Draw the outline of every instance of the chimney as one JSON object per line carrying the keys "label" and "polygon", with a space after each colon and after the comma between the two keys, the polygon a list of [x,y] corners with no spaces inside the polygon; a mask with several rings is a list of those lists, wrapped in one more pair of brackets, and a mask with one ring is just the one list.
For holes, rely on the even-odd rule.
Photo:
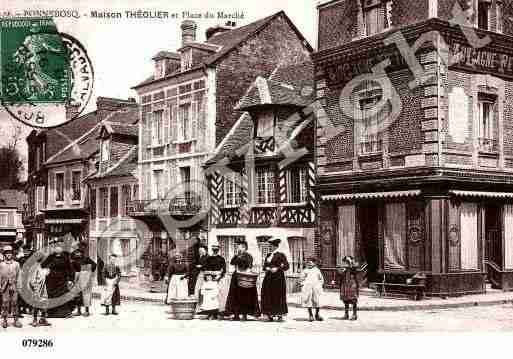
{"label": "chimney", "polygon": [[197,25],[194,21],[190,20],[184,20],[181,25],[182,35],[182,46],[190,42],[192,42],[196,41],[196,33]]}
{"label": "chimney", "polygon": [[220,25],[212,26],[214,27],[209,27],[206,31],[206,40],[208,40],[213,37],[221,33],[226,32],[232,30],[236,27],[236,23],[231,21],[228,21],[224,26]]}

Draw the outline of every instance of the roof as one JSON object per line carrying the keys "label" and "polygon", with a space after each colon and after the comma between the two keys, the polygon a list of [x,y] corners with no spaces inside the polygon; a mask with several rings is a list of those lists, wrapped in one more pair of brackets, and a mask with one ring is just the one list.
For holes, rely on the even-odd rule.
{"label": "roof", "polygon": [[[294,105],[300,107],[305,107],[311,104],[314,99],[313,82],[314,75],[313,64],[310,62],[289,66],[276,68],[268,79],[260,77],[251,85],[246,94],[241,100],[237,107],[246,109],[260,106],[279,105]],[[245,111],[216,149],[212,158],[207,161],[209,163],[217,162],[236,153],[237,150],[241,150],[246,144],[250,143],[253,136],[253,120],[251,115]],[[304,120],[290,125],[295,128],[289,135],[288,142],[298,136],[301,131],[307,127],[310,121]]]}
{"label": "roof", "polygon": [[314,70],[312,62],[308,62],[285,67],[277,67],[268,80],[261,77],[257,78],[246,94],[235,108],[239,110],[248,110],[255,107],[265,105],[288,105],[292,106],[305,107],[312,103],[314,99]]}
{"label": "roof", "polygon": [[138,136],[138,126],[134,124],[126,124],[117,122],[113,122],[109,121],[104,124],[104,127],[109,134],[115,134],[127,136],[136,137]]}
{"label": "roof", "polygon": [[99,138],[100,130],[103,124],[112,122],[117,131],[118,130],[125,132],[133,133],[133,129],[121,128],[117,124],[122,121],[129,124],[125,126],[131,127],[137,120],[138,109],[134,107],[128,107],[112,112],[102,121],[98,123],[98,119],[96,115],[96,111],[90,114],[95,114],[94,126],[91,126],[93,121],[87,124],[89,126],[83,126],[82,121],[75,123],[84,130],[81,134],[82,136],[71,140],[64,144],[68,144],[47,160],[45,164],[52,164],[76,160],[87,159],[99,150]]}
{"label": "roof", "polygon": [[[207,66],[213,65],[229,53],[234,50],[245,41],[262,30],[275,19],[281,16],[283,16],[289,25],[310,51],[314,51],[312,47],[297,28],[283,10],[272,15],[254,22],[241,27],[235,28],[231,30],[219,33],[208,39],[204,44],[207,45],[216,45],[220,46],[220,49],[211,55],[204,58],[201,63],[193,67],[190,71],[199,69],[206,65]],[[161,81],[175,76],[183,72],[178,71],[156,80],[153,75],[132,88],[137,88],[146,85],[155,81]]]}
{"label": "roof", "polygon": [[11,189],[5,190],[0,190],[0,207],[13,207],[19,210],[23,210],[23,205],[27,203],[27,195],[23,191]]}
{"label": "roof", "polygon": [[138,154],[138,148],[135,144],[119,161],[115,163],[111,166],[101,173],[97,172],[88,177],[88,180],[101,179],[113,177],[119,177],[134,176],[137,170]]}
{"label": "roof", "polygon": [[194,42],[187,42],[189,43],[184,44],[184,46],[177,50],[180,52],[190,47],[212,52],[217,52],[220,48],[220,46],[218,45],[206,43]]}
{"label": "roof", "polygon": [[156,55],[152,57],[152,60],[156,60],[164,58],[167,58],[176,60],[180,60],[180,54],[178,53],[167,51],[159,51]]}

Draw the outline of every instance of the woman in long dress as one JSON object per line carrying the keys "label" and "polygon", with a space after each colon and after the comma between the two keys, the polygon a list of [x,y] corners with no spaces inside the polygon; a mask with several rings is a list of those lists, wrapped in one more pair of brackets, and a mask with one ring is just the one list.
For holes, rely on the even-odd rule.
{"label": "woman in long dress", "polygon": [[170,304],[170,300],[175,299],[185,299],[189,297],[188,275],[189,271],[187,266],[182,255],[181,254],[177,254],[174,261],[168,266],[166,275],[165,280],[168,284],[166,297],[165,302],[166,304]]}
{"label": "woman in long dress", "polygon": [[269,321],[273,321],[275,318],[279,321],[283,321],[283,315],[287,315],[288,311],[286,292],[286,286],[285,273],[289,268],[289,264],[286,257],[283,253],[278,251],[280,239],[271,239],[268,241],[273,247],[273,252],[267,255],[264,264],[265,275],[262,285],[261,297],[262,305],[262,313],[267,315]]}
{"label": "woman in long dress", "polygon": [[119,267],[116,263],[117,255],[113,254],[110,257],[109,263],[103,268],[103,276],[105,279],[105,285],[104,289],[102,293],[101,303],[105,308],[105,315],[110,315],[109,308],[112,305],[112,314],[117,316],[116,306],[120,306],[120,295],[119,284],[121,277],[121,271]]}
{"label": "woman in long dress", "polygon": [[226,261],[219,253],[219,245],[213,243],[212,248],[213,254],[207,258],[207,262],[205,267],[207,271],[216,272],[218,273],[214,279],[218,283],[219,291],[218,297],[219,307],[219,313],[223,314],[225,310],[226,302],[228,294],[229,285],[229,281],[226,277]]}
{"label": "woman in long dress", "polygon": [[206,269],[206,266],[208,258],[208,252],[206,247],[202,245],[199,249],[199,258],[192,271],[193,278],[194,282],[194,294],[195,298],[200,299],[200,291],[204,282],[204,277],[203,273]]}
{"label": "woman in long dress", "polygon": [[63,302],[63,304],[49,309],[48,312],[48,317],[53,318],[71,318],[74,307],[73,297],[69,295],[70,289],[73,285],[75,274],[70,258],[69,253],[63,251],[62,247],[58,246],[54,248],[54,253],[46,258],[41,265],[42,268],[47,268],[49,272],[46,278],[46,286],[48,298],[51,300],[57,300],[57,302]]}
{"label": "woman in long dress", "polygon": [[253,258],[247,251],[247,242],[241,242],[238,246],[238,254],[233,257],[230,263],[231,265],[235,266],[236,270],[232,275],[231,281],[225,308],[225,314],[229,315],[233,314],[236,321],[240,320],[240,315],[242,314],[242,319],[247,321],[247,315],[251,315],[256,317],[260,317],[260,311],[258,299],[258,295],[256,285],[252,287],[247,288],[239,286],[238,283],[237,276],[241,273],[249,273],[253,265]]}

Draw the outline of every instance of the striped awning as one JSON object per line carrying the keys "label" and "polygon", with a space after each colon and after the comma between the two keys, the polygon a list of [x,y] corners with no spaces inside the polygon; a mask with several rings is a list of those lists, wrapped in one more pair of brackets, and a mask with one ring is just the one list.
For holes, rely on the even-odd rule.
{"label": "striped awning", "polygon": [[496,198],[513,198],[513,192],[496,192],[480,191],[476,191],[454,190],[450,190],[449,193],[456,196],[467,197],[475,197]]}
{"label": "striped awning", "polygon": [[421,190],[409,190],[405,191],[399,191],[381,192],[359,193],[343,194],[325,195],[321,196],[322,200],[330,201],[343,200],[373,199],[388,198],[411,197],[417,196],[421,194]]}

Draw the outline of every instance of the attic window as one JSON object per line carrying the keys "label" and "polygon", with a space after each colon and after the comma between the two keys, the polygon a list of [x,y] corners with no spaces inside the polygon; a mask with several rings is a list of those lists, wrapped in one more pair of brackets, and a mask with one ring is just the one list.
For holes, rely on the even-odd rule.
{"label": "attic window", "polygon": [[110,139],[106,138],[103,138],[101,142],[101,161],[104,162],[109,160],[110,154]]}
{"label": "attic window", "polygon": [[192,49],[188,49],[181,54],[181,63],[182,71],[184,71],[189,70],[192,66]]}

